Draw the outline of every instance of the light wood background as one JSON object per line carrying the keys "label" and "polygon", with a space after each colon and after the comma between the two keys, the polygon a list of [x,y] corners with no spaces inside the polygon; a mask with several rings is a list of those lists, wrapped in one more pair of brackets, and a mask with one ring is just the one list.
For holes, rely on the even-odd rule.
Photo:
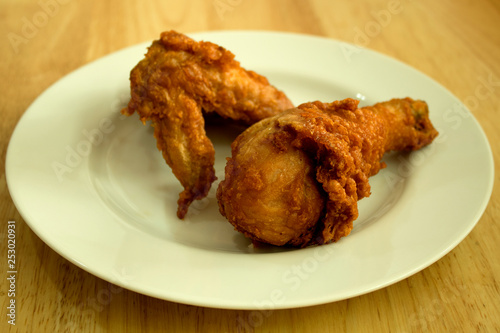
{"label": "light wood background", "polygon": [[[147,332],[424,332],[499,332],[500,320],[500,135],[500,0],[361,0],[357,1],[287,0],[194,0],[182,1],[164,0],[144,1],[122,0],[0,0],[0,150],[1,154],[0,203],[0,331],[25,332]],[[7,191],[4,168],[6,148],[13,130],[21,115],[40,93],[69,72],[93,60],[125,47],[157,38],[160,32],[169,29],[187,32],[227,29],[273,30],[306,33],[357,43],[398,59],[416,68],[445,86],[461,100],[476,96],[484,80],[489,80],[489,94],[481,96],[471,108],[490,140],[496,164],[496,179],[491,200],[478,224],[468,237],[446,256],[423,271],[384,289],[347,300],[312,307],[274,311],[261,320],[254,320],[254,325],[241,325],[241,319],[248,319],[252,311],[223,310],[184,305],[152,298],[111,285],[68,262],[43,243],[29,228],[18,213]],[[18,276],[16,326],[7,324],[8,287],[7,280],[7,220],[16,220]],[[377,33],[363,40],[357,34],[382,18],[379,13],[390,9],[394,12]]]}

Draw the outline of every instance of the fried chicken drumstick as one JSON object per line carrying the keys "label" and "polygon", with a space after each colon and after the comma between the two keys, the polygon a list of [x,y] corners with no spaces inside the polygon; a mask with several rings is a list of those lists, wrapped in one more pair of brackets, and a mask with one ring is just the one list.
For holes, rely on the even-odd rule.
{"label": "fried chicken drumstick", "polygon": [[173,31],[161,33],[160,39],[153,42],[144,58],[130,73],[131,99],[128,106],[121,112],[129,116],[137,111],[142,122],[152,121],[158,149],[162,151],[163,157],[185,190],[179,195],[177,215],[180,219],[184,217],[192,201],[206,196],[212,183],[216,179],[213,165],[215,152],[212,144],[205,132],[203,113],[214,112],[225,118],[231,119],[249,125],[293,106],[284,93],[271,86],[266,78],[254,72],[243,69],[232,53],[219,46],[209,42],[197,42],[186,36]]}
{"label": "fried chicken drumstick", "polygon": [[426,102],[407,99],[395,99],[368,107],[358,108],[358,101],[350,99],[328,103],[313,102],[304,104],[262,121],[246,129],[232,144],[232,157],[228,159],[225,171],[225,179],[218,185],[217,196],[220,211],[236,229],[255,241],[279,246],[288,245],[297,247],[334,242],[349,234],[358,215],[357,201],[370,195],[369,177],[374,175],[386,165],[381,160],[385,152],[416,150],[431,143],[438,133],[430,122]]}

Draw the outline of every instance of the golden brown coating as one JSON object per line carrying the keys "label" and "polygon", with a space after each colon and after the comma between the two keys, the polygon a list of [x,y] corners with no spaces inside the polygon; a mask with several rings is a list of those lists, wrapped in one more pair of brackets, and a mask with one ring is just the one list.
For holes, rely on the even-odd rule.
{"label": "golden brown coating", "polygon": [[192,201],[206,196],[212,183],[216,179],[213,165],[215,152],[212,144],[205,133],[203,113],[214,112],[225,118],[231,119],[249,125],[293,106],[284,93],[271,86],[266,78],[254,72],[243,69],[232,53],[217,45],[209,42],[197,42],[190,38],[173,30],[161,34],[160,39],[153,42],[144,58],[131,72],[131,99],[127,107],[122,112],[128,116],[137,111],[142,122],[152,121],[158,149],[162,151],[163,157],[184,188],[179,198],[177,215],[180,219],[184,217]]}
{"label": "golden brown coating", "polygon": [[225,179],[218,185],[217,196],[220,211],[236,229],[255,241],[276,245],[306,246],[312,244],[320,244],[336,241],[349,234],[358,215],[357,201],[370,195],[369,177],[375,174],[386,165],[380,161],[385,152],[392,150],[416,150],[432,142],[438,133],[429,121],[427,103],[406,98],[393,100],[358,109],[358,101],[350,99],[328,103],[315,102],[306,103],[255,124],[242,133],[232,144],[232,157],[228,159],[225,172]]}

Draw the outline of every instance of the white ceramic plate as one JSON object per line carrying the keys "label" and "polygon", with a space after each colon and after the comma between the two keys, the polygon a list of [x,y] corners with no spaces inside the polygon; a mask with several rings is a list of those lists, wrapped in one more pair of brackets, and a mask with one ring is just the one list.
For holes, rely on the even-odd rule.
{"label": "white ceramic plate", "polygon": [[[490,147],[482,130],[467,108],[442,86],[412,68],[380,54],[328,39],[287,33],[237,31],[191,34],[193,38],[215,42],[231,50],[244,67],[265,75],[297,104],[314,100],[329,101],[357,96],[366,105],[393,98],[409,96],[429,102],[432,121],[441,133],[431,146],[409,155],[394,154],[386,157],[388,167],[371,179],[372,196],[359,202],[360,215],[351,234],[337,243],[298,250],[263,249],[256,251],[219,213],[214,194],[217,182],[205,200],[193,204],[185,221],[176,219],[176,203],[181,187],[157,150],[150,126],[143,126],[135,116],[128,118],[120,116],[119,110],[129,101],[129,71],[143,57],[149,42],[119,51],[89,64],[61,79],[42,94],[23,115],[11,139],[7,154],[6,173],[10,193],[21,215],[39,237],[62,256],[96,276],[137,292],[172,301],[203,306],[239,309],[270,309],[300,307],[341,300],[385,287],[418,272],[447,254],[472,230],[486,207],[493,184],[493,161]],[[230,143],[238,132],[213,125],[207,129],[216,147],[216,171],[221,180]]]}

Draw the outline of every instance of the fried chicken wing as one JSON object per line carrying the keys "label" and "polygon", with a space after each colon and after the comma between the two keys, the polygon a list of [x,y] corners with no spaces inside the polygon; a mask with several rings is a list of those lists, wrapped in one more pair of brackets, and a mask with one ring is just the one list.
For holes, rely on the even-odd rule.
{"label": "fried chicken wing", "polygon": [[286,245],[299,247],[336,241],[349,234],[358,215],[357,201],[370,195],[369,177],[374,175],[386,165],[381,160],[385,152],[415,150],[431,143],[438,133],[429,121],[427,103],[406,98],[393,100],[368,107],[358,108],[358,100],[349,99],[327,103],[316,102],[306,103],[275,116],[263,120],[245,130],[232,144],[232,157],[228,159],[225,171],[225,179],[218,185],[217,196],[220,211],[236,229],[255,241],[281,246]]}
{"label": "fried chicken wing", "polygon": [[152,121],[158,149],[162,151],[163,157],[185,190],[179,196],[177,214],[180,219],[184,217],[192,201],[206,196],[212,183],[216,179],[213,165],[215,152],[212,144],[205,132],[204,113],[214,112],[223,117],[250,125],[262,119],[276,114],[294,106],[285,94],[270,85],[266,78],[254,72],[243,69],[230,51],[210,42],[197,42],[190,38],[173,30],[161,34],[160,39],[153,42],[144,58],[131,72],[131,99],[128,106],[121,112],[129,116],[137,111],[142,122]]}

